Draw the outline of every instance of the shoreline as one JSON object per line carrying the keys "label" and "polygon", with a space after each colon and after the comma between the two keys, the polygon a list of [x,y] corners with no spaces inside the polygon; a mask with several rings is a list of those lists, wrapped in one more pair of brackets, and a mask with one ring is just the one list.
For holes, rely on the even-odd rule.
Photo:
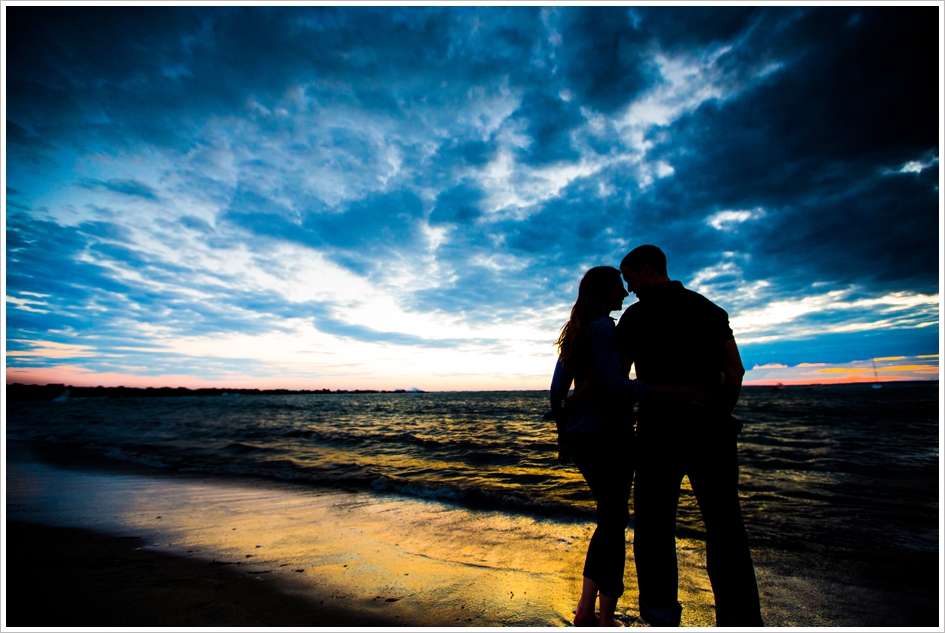
{"label": "shoreline", "polygon": [[[166,473],[118,464],[106,471],[64,456],[54,465],[19,445],[7,457],[7,522],[45,525],[61,535],[77,528],[96,537],[89,543],[134,537],[144,544],[137,556],[170,556],[166,574],[192,576],[212,584],[221,571],[253,579],[252,585],[302,600],[286,612],[301,617],[306,603],[324,608],[318,617],[343,626],[562,626],[568,623],[580,589],[580,550],[569,543],[586,537],[585,523],[561,524],[501,514],[458,509],[435,502],[358,492],[303,489],[294,485],[187,473]],[[142,573],[126,578],[126,602],[142,604],[139,620],[122,623],[128,626],[151,626],[145,615],[156,589],[150,576]],[[6,562],[10,585],[30,576],[32,553]],[[42,541],[21,543],[18,534],[7,530],[12,536],[5,544],[10,552],[46,548]],[[74,562],[74,568],[96,567],[94,552],[86,547]],[[245,616],[275,622],[265,609]],[[321,623],[296,619],[300,624],[323,627]]]}
{"label": "shoreline", "polygon": [[[58,583],[60,593],[85,582],[100,608],[89,612],[111,617],[109,582],[121,577],[126,613],[138,617],[115,626],[147,626],[152,603],[165,599],[189,604],[187,626],[229,626],[224,622],[272,622],[258,626],[281,626],[289,620],[310,626],[424,626],[567,626],[580,592],[580,573],[593,522],[549,520],[494,511],[482,511],[388,494],[317,489],[235,477],[161,471],[146,466],[93,459],[69,448],[6,441],[7,526],[5,534],[8,605],[32,592],[58,605],[47,585]],[[938,610],[923,586],[880,587],[851,583],[819,560],[780,551],[757,549],[753,552],[766,625],[780,626],[926,626]],[[705,542],[677,536],[683,626],[714,626],[714,602],[705,569]],[[625,573],[626,592],[617,609],[626,623],[635,622],[637,584],[631,553]],[[247,612],[228,608],[235,582],[257,597],[236,600]],[[94,548],[112,542],[123,553],[112,563]],[[278,613],[264,607],[274,591],[288,600]],[[23,523],[47,526],[46,536],[24,537]],[[71,539],[81,543],[72,559],[55,552]],[[180,585],[185,594],[170,599],[166,585]],[[143,569],[160,569],[161,583]],[[46,614],[36,608],[27,617]]]}

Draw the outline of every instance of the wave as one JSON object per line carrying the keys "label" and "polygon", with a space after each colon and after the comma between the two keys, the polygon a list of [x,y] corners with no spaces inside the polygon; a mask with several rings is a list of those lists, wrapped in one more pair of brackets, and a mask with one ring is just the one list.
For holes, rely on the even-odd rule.
{"label": "wave", "polygon": [[[428,477],[416,476],[408,478],[379,474],[375,469],[349,465],[307,466],[289,458],[228,460],[215,455],[203,455],[201,460],[195,455],[165,455],[140,451],[140,447],[103,447],[93,444],[79,445],[54,436],[29,439],[66,446],[89,457],[94,456],[114,461],[183,473],[197,473],[262,479],[315,487],[326,487],[404,496],[458,505],[469,508],[564,519],[591,519],[594,510],[568,501],[568,497],[585,502],[588,495],[575,490],[555,500],[537,500],[526,495],[496,489],[484,480],[467,480],[464,485],[438,481],[435,469]],[[247,458],[266,449],[235,442],[224,447],[230,452]],[[533,483],[546,480],[546,475],[512,475],[505,478],[521,483]],[[21,436],[10,441],[24,441]]]}

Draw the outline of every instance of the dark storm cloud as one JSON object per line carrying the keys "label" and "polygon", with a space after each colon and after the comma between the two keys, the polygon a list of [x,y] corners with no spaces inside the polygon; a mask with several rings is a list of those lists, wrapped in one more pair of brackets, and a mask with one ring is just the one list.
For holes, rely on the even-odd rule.
{"label": "dark storm cloud", "polygon": [[563,161],[580,161],[581,154],[572,144],[570,136],[572,130],[585,122],[576,103],[565,102],[559,95],[545,93],[535,90],[527,93],[513,116],[511,121],[521,121],[527,135],[531,140],[530,146],[521,152],[520,159],[524,162],[538,165]]}
{"label": "dark storm cloud", "polygon": [[173,85],[179,78],[166,76],[165,69],[182,67],[188,59],[186,41],[200,31],[199,11],[185,9],[166,11],[156,7],[9,7],[7,15],[7,83],[8,117],[50,143],[88,143],[98,138],[120,146],[143,138],[148,142],[180,147],[186,130],[186,110],[193,107],[193,101]]}
{"label": "dark storm cloud", "polygon": [[[934,166],[934,129],[929,129],[924,142],[909,143],[897,152],[881,141],[864,158],[830,137],[805,139],[810,152],[786,156],[795,130],[803,125],[803,114],[780,113],[795,119],[792,125],[756,114],[763,106],[776,109],[776,99],[763,93],[780,91],[773,78],[769,85],[723,108],[711,103],[680,122],[670,137],[675,141],[658,147],[675,167],[674,177],[660,180],[645,192],[627,175],[606,172],[574,182],[524,221],[494,226],[509,250],[531,258],[530,274],[557,272],[541,293],[501,293],[507,307],[571,298],[573,287],[562,288],[561,278],[589,260],[615,265],[630,247],[642,243],[659,243],[669,255],[673,276],[688,280],[699,270],[720,263],[722,252],[733,251],[749,255],[744,267],[744,280],[775,280],[784,296],[799,295],[813,283],[828,280],[842,284],[864,284],[878,294],[905,286],[934,295],[937,287],[937,248],[930,236],[937,234],[937,175]],[[446,287],[417,296],[422,305],[443,304],[466,306],[472,311],[484,301],[477,290],[515,288],[515,279],[503,284],[502,274],[467,269],[453,291]],[[468,224],[477,218],[481,196],[473,186],[461,185],[442,193],[430,220]],[[440,257],[467,263],[478,250],[490,251],[489,240],[475,240],[475,234],[460,236],[452,248],[442,248]],[[759,217],[718,231],[705,220],[725,209],[760,211]],[[598,179],[609,179],[620,191],[633,193],[632,203],[596,198],[594,191]],[[932,166],[917,173],[896,171],[907,161],[922,157]],[[832,125],[839,130],[848,127],[840,108]],[[715,120],[728,109],[737,109],[724,124]],[[907,119],[911,106],[904,102],[896,116]],[[751,127],[737,124],[753,112]],[[615,245],[609,238],[625,238],[629,245]],[[855,106],[846,93],[823,99],[840,98]],[[788,111],[802,110],[798,104],[790,104]],[[862,143],[851,130],[851,142]],[[737,284],[727,288],[737,294]]]}
{"label": "dark storm cloud", "polygon": [[[578,179],[524,222],[509,222],[503,232],[508,247],[535,256],[538,269],[587,261],[589,252],[612,256],[615,264],[628,248],[609,245],[604,230],[635,243],[658,243],[670,254],[673,274],[684,279],[720,261],[722,251],[737,251],[751,256],[744,268],[746,279],[778,280],[785,293],[799,292],[815,281],[865,283],[877,293],[906,286],[933,293],[937,285],[936,229],[937,177],[934,168],[917,173],[895,173],[907,161],[937,159],[937,38],[930,12],[872,11],[832,8],[815,10],[717,11],[679,23],[672,12],[635,10],[636,22],[616,20],[631,42],[637,30],[669,47],[745,40],[722,58],[725,64],[759,66],[759,60],[782,61],[770,75],[735,98],[723,102],[711,100],[665,129],[654,130],[653,159],[666,158],[676,173],[644,190],[624,174],[602,172],[587,180]],[[462,187],[443,193],[430,221],[475,219],[476,191]],[[721,231],[705,221],[720,210],[758,210],[761,217]],[[633,197],[632,203],[601,200],[594,195],[596,181],[609,179]],[[477,274],[487,285],[497,280]]]}
{"label": "dark storm cloud", "polygon": [[[789,58],[784,67],[737,99],[722,104],[710,102],[678,121],[654,155],[668,157],[676,170],[673,178],[659,183],[637,209],[654,224],[652,231],[675,209],[692,214],[695,221],[718,210],[765,208],[766,219],[742,230],[740,248],[755,257],[751,273],[757,278],[791,277],[849,282],[861,279],[881,282],[877,289],[904,282],[927,291],[937,285],[937,247],[929,237],[937,231],[937,179],[934,174],[889,174],[909,161],[937,152],[937,32],[933,14],[924,8],[908,11],[829,8],[809,11],[782,27],[777,39],[753,42],[754,55]],[[706,262],[696,260],[689,265],[693,269]]]}
{"label": "dark storm cloud", "polygon": [[[348,322],[331,302],[289,302],[276,291],[242,291],[238,272],[201,269],[200,256],[244,249],[256,258],[255,267],[277,277],[281,262],[262,262],[277,244],[301,245],[382,288],[399,265],[438,276],[396,295],[404,310],[462,316],[468,325],[514,322],[526,311],[548,311],[573,302],[579,277],[589,265],[612,264],[638,243],[659,244],[669,255],[671,276],[699,286],[734,314],[839,288],[863,299],[896,292],[936,294],[937,286],[939,79],[937,7],[605,7],[7,7],[7,141],[9,161],[7,269],[10,332],[91,331],[106,318],[162,325],[182,335],[279,330],[281,320],[310,318],[321,331],[354,340],[426,347],[460,344]],[[797,319],[798,332],[827,330],[870,315],[834,312]],[[853,334],[823,334],[824,357],[851,353]],[[903,337],[869,334],[891,350],[897,340],[927,344],[913,325],[889,326]],[[752,347],[772,362],[787,348],[771,343]],[[165,255],[184,242],[199,252],[172,262]]]}
{"label": "dark storm cloud", "polygon": [[636,28],[631,10],[617,7],[590,7],[580,11],[568,12],[561,23],[562,45],[560,55],[560,62],[568,84],[581,102],[585,102],[595,109],[609,113],[621,108],[659,78],[646,54],[647,36]]}
{"label": "dark storm cloud", "polygon": [[627,10],[634,28],[659,41],[661,47],[668,50],[687,49],[694,47],[702,47],[717,43],[726,43],[731,42],[743,36],[758,22],[769,19],[777,20],[795,10],[787,8],[728,7],[634,7]]}
{"label": "dark storm cloud", "polygon": [[[30,7],[10,7],[8,14],[9,109],[15,137],[24,141],[36,136],[55,142],[83,143],[99,137],[119,145],[140,141],[180,149],[191,147],[193,133],[209,116],[229,114],[244,107],[247,99],[279,99],[289,85],[311,84],[312,96],[392,113],[421,102],[427,107],[448,106],[462,100],[471,82],[492,82],[500,73],[522,74],[536,38],[537,11],[526,9],[498,10],[482,21],[462,8],[450,12],[432,8],[290,8]],[[430,90],[429,77],[454,81],[454,88]]]}

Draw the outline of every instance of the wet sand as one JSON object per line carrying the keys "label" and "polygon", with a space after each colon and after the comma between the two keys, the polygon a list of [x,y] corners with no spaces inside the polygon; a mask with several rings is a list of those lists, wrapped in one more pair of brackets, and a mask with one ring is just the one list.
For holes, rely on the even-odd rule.
{"label": "wet sand", "polygon": [[[107,462],[86,463],[20,442],[7,442],[7,626],[525,626],[567,626],[580,593],[583,558],[594,524],[463,509],[449,504],[390,495],[311,488],[286,484],[136,468]],[[755,552],[765,622],[770,626],[909,626],[897,612],[908,613],[925,598],[879,594],[875,589],[844,585],[802,561],[792,562],[776,552]],[[713,596],[705,569],[704,542],[678,537],[683,626],[714,626]],[[619,613],[629,625],[635,622],[637,585],[631,557],[628,563]]]}
{"label": "wet sand", "polygon": [[[119,467],[102,463],[71,463],[52,460],[44,446],[42,460],[22,443],[9,442],[7,470],[7,520],[91,531],[102,536],[140,538],[138,554],[175,556],[195,578],[222,578],[223,571],[247,579],[238,581],[332,610],[315,611],[313,627],[329,615],[347,621],[355,614],[367,614],[373,621],[416,626],[562,626],[569,623],[580,592],[583,558],[593,525],[585,521],[562,521],[465,509],[442,503],[388,495],[308,488],[292,485]],[[156,594],[153,580],[144,569],[127,577],[124,602],[150,603]],[[692,598],[688,616],[700,625],[712,625],[711,594],[704,589]],[[627,569],[627,593],[620,610],[627,622],[634,622],[636,585],[631,562]],[[149,626],[153,608],[129,608],[130,626]],[[43,540],[20,543],[24,530],[15,527],[9,531],[8,549],[30,549]],[[8,573],[12,583],[19,582],[30,556],[9,561]],[[92,548],[72,558],[72,565],[92,567],[99,556]],[[255,612],[245,617],[276,617],[273,613]],[[39,619],[14,625],[42,625]],[[43,611],[32,611],[31,618],[43,618]],[[301,613],[288,608],[286,618]],[[195,615],[194,625],[207,621]]]}

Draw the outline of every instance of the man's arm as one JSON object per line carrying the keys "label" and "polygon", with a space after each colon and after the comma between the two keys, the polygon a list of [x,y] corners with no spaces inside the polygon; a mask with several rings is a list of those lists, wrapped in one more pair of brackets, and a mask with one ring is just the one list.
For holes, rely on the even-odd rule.
{"label": "man's arm", "polygon": [[721,407],[724,413],[731,413],[738,400],[745,372],[736,343],[734,338],[725,341],[722,346],[722,361],[721,365],[722,375],[722,398]]}
{"label": "man's arm", "polygon": [[[566,404],[567,408],[572,409],[583,404],[593,385],[600,381],[596,371],[591,373],[571,395],[566,400]],[[630,358],[624,355],[620,355],[620,361],[625,373],[628,374],[633,362]]]}

